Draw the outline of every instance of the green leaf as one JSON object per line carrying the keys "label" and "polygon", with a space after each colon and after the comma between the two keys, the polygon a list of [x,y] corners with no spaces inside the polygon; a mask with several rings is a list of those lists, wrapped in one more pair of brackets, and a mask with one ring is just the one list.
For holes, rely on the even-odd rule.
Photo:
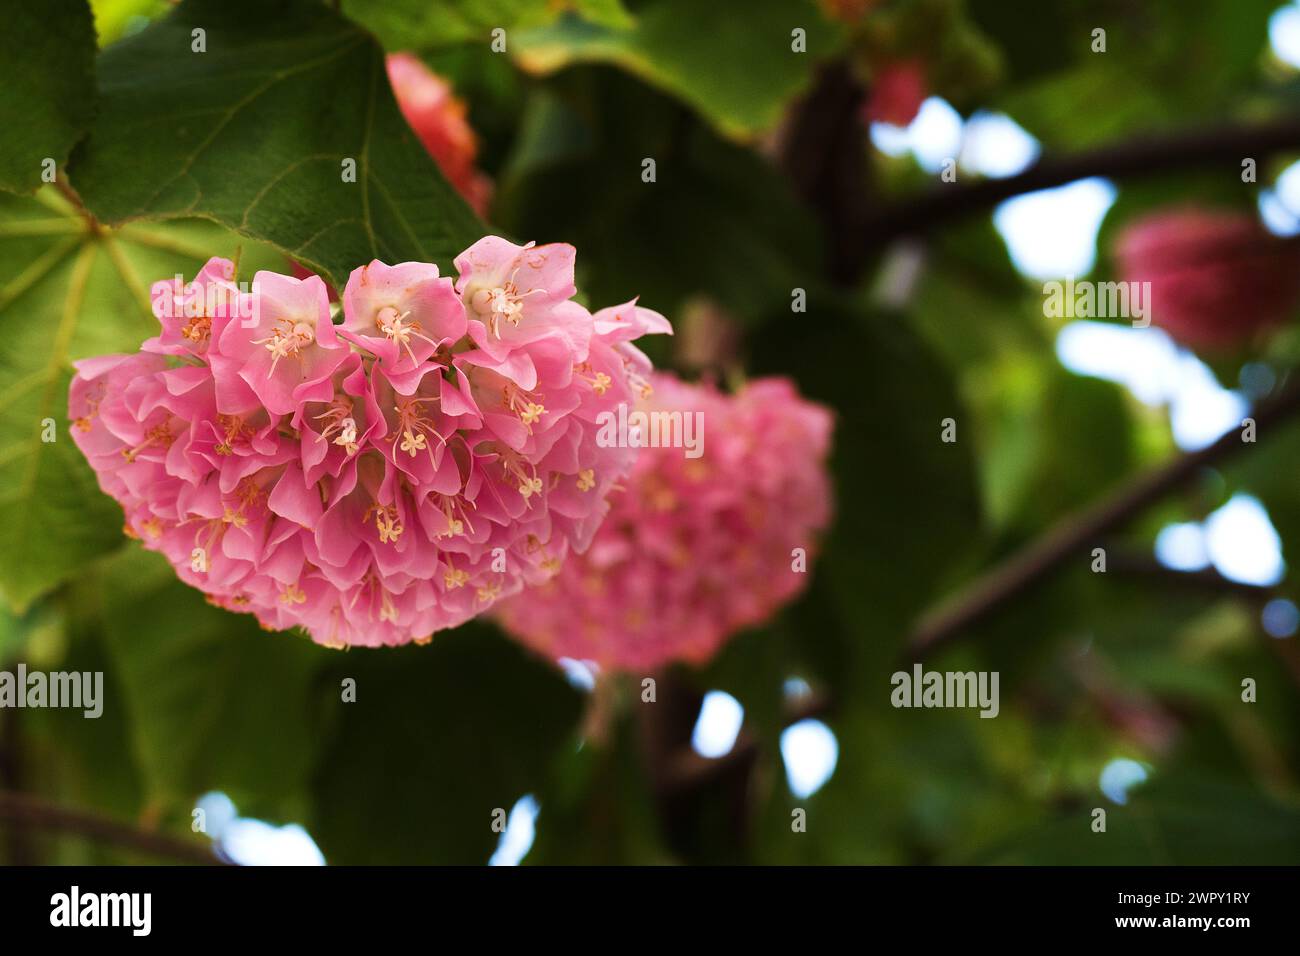
{"label": "green leaf", "polygon": [[[1054,60],[1058,70],[1037,76],[1035,83],[1013,87],[997,105],[1052,148],[1081,148],[1111,141],[1125,133],[1150,133],[1155,127],[1194,124],[1216,115],[1227,117],[1239,109],[1241,95],[1259,85],[1261,57],[1267,45],[1269,16],[1279,7],[1275,0],[1162,0],[1128,8],[1116,7],[1106,18],[1098,18],[1092,3],[1076,1],[1041,5],[1027,16],[1012,14],[1012,6],[988,0],[978,6],[1004,8],[985,25],[1008,48],[1021,52],[1033,49],[1036,65],[1025,64],[1025,74],[1032,74],[1048,60]],[[1099,26],[1106,29],[1106,52],[1092,52],[1092,31]],[[1039,28],[1048,16],[1054,25],[1049,31]]]}
{"label": "green leaf", "polygon": [[[824,721],[840,741],[835,772],[818,791],[808,796],[797,796],[790,790],[775,740],[766,753],[772,769],[758,778],[769,788],[757,817],[754,835],[758,863],[771,864],[891,865],[942,862],[942,854],[968,835],[1014,826],[1031,805],[1024,793],[997,774],[996,762],[1019,762],[1022,774],[1036,770],[1038,757],[1029,750],[1027,721],[1006,709],[994,720],[981,719],[974,711],[928,711],[874,707],[877,699],[887,700],[892,687],[884,677],[859,687]],[[799,807],[807,814],[807,832],[791,831],[792,812]]]}
{"label": "green leaf", "polygon": [[[1088,798],[1087,805],[1076,805],[1072,813],[1028,826],[973,862],[1024,865],[1291,865],[1300,853],[1300,811],[1270,798],[1249,785],[1182,770],[1163,775],[1158,767],[1151,783],[1131,793],[1127,806],[1112,805],[1099,794]],[[1106,833],[1094,833],[1091,828],[1091,808],[1100,806],[1107,810]]]}
{"label": "green leaf", "polygon": [[1010,527],[1030,533],[1093,501],[1100,490],[1116,487],[1131,474],[1134,460],[1128,411],[1123,392],[1114,383],[1073,375],[1050,364],[1036,364],[1010,355],[1004,365],[986,370],[977,406],[982,416],[981,461],[988,512],[1001,531]]}
{"label": "green leaf", "polygon": [[[831,457],[837,485],[834,522],[815,569],[814,594],[804,605],[808,643],[834,644],[846,659],[824,675],[840,683],[876,678],[891,671],[908,627],[927,601],[932,600],[979,542],[982,526],[970,430],[951,375],[899,315],[868,312],[830,295],[809,293],[807,315],[798,315],[798,334],[759,336],[754,344],[753,373],[791,375],[805,397],[828,404],[837,414]],[[943,421],[950,417],[958,422],[957,442],[942,441]],[[842,665],[853,659],[874,669],[849,671]],[[832,609],[843,617],[839,621],[818,620]]]}
{"label": "green leaf", "polygon": [[30,666],[39,667],[58,662],[64,651],[67,640],[67,622],[63,607],[55,601],[39,602],[22,615],[16,615],[0,607],[0,668],[16,661],[26,661]]}
{"label": "green leaf", "polygon": [[548,0],[404,0],[347,0],[343,8],[345,14],[368,28],[391,50],[427,50],[456,44],[481,42],[486,48],[492,38],[492,30],[506,30],[507,48],[514,31],[545,25],[555,20],[566,6],[588,22],[616,29],[628,27],[634,22],[619,0],[570,0],[566,3]]}
{"label": "green leaf", "polygon": [[90,10],[85,0],[52,0],[41,4],[18,3],[6,5],[4,27],[0,32],[0,111],[0,189],[21,193],[31,193],[43,183],[43,163],[52,160],[60,174],[74,144],[83,134],[94,112],[95,86],[93,71],[95,33]]}
{"label": "green leaf", "polygon": [[471,623],[436,637],[429,646],[350,652],[331,668],[334,702],[342,679],[355,679],[356,701],[338,704],[338,731],[332,738],[315,782],[315,818],[308,826],[330,864],[413,863],[485,864],[499,837],[492,829],[494,809],[508,812],[519,797],[540,787],[557,748],[572,741],[580,697],[555,669],[534,658],[486,625]]}
{"label": "green leaf", "polygon": [[202,594],[180,583],[162,556],[133,547],[105,563],[102,577],[105,632],[126,699],[108,700],[106,707],[125,707],[130,724],[132,746],[142,770],[148,798],[162,810],[184,810],[197,795],[214,788],[227,792],[242,810],[254,815],[286,817],[304,812],[307,783],[331,713],[321,707],[318,678],[330,652],[295,634],[263,632],[251,616],[228,613],[207,605]]}
{"label": "green leaf", "polygon": [[[132,350],[158,329],[146,297],[150,282],[180,273],[190,278],[210,255],[236,256],[236,243],[229,233],[207,222],[189,222],[147,227],[136,224],[114,232],[91,223],[48,189],[32,199],[0,196],[0,597],[21,613],[39,595],[84,569],[88,561],[121,544],[122,511],[98,488],[93,474],[73,443],[66,428],[67,393],[73,359]],[[250,244],[241,265],[284,267],[280,256]]]}
{"label": "green leaf", "polygon": [[[170,16],[103,52],[99,61],[101,112],[73,160],[72,179],[92,212],[112,225],[139,218],[203,217],[274,245],[342,287],[352,269],[374,259],[432,261],[447,269],[455,255],[482,235],[486,229],[444,179],[399,112],[387,81],[383,52],[368,34],[319,3],[308,0],[187,0]],[[207,52],[193,52],[194,30],[201,30]],[[355,181],[347,181],[348,161],[355,163]]]}
{"label": "green leaf", "polygon": [[[814,63],[837,52],[842,36],[809,0],[750,0],[741,11],[726,3],[701,4],[690,0],[660,0],[637,11],[636,25],[623,29],[569,18],[512,38],[511,51],[527,71],[545,73],[579,62],[611,63],[687,102],[726,136],[748,141],[776,124],[786,103],[809,84]],[[796,27],[806,31],[807,53],[792,50],[792,32]]]}
{"label": "green leaf", "polygon": [[[625,301],[638,294],[642,304],[677,319],[680,306],[696,295],[709,296],[740,319],[753,321],[776,308],[789,308],[792,287],[803,287],[820,272],[819,236],[807,210],[791,195],[788,185],[754,152],[718,138],[708,128],[693,122],[669,99],[609,69],[588,68],[557,78],[555,91],[541,91],[533,101],[508,174],[502,178],[494,207],[498,220],[517,235],[538,241],[567,240],[578,248],[579,284],[594,306]],[[642,159],[659,156],[656,182],[641,181]],[[610,222],[624,223],[615,242],[610,240]]]}
{"label": "green leaf", "polygon": [[1124,393],[1116,385],[1066,372],[1055,357],[1052,345],[1062,323],[1044,317],[1042,293],[1014,272],[990,222],[969,223],[934,241],[930,264],[907,309],[913,325],[956,374],[963,400],[974,415],[966,434],[975,442],[986,514],[996,531],[1032,532],[1085,503],[1129,473],[1133,465],[1133,431]]}
{"label": "green leaf", "polygon": [[148,22],[165,14],[171,8],[167,0],[91,0],[91,8],[94,16],[95,28],[102,49],[126,35],[142,29]]}

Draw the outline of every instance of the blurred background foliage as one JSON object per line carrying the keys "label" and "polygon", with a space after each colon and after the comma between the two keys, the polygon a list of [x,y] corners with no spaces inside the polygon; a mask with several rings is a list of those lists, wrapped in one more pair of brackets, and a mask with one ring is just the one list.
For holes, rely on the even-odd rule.
{"label": "blurred background foliage", "polygon": [[[0,788],[187,838],[195,805],[295,829],[222,844],[234,859],[301,859],[312,840],[329,863],[569,863],[1300,863],[1300,680],[1294,563],[1300,550],[1300,423],[1278,424],[1257,446],[1214,464],[1106,539],[1108,571],[1093,574],[1089,548],[926,658],[927,669],[1000,671],[1001,714],[893,709],[889,682],[923,613],[1069,516],[1207,439],[1179,437],[1176,401],[1141,388],[1167,372],[1133,358],[1131,374],[1086,375],[1062,346],[1067,321],[1043,316],[1042,272],[1024,266],[999,206],[900,241],[871,241],[872,214],[919,193],[996,175],[966,157],[980,117],[1007,117],[1020,132],[997,148],[1056,156],[1169,131],[1294,115],[1300,77],[1278,0],[758,0],[701,4],[675,0],[346,0],[342,3],[102,0],[87,5],[63,0],[39,11],[5,0],[0,126],[15,133],[0,162],[0,432],[0,666],[105,672],[106,705],[99,721],[61,710],[0,711]],[[656,361],[697,374],[681,347],[702,312],[735,331],[721,376],[784,374],[836,411],[837,515],[804,596],[765,627],[740,635],[706,668],[656,673],[658,701],[642,702],[640,678],[561,670],[518,649],[486,621],[440,635],[427,647],[338,653],[212,608],[120,533],[121,517],[68,441],[36,443],[38,422],[62,416],[71,359],[134,348],[149,331],[148,283],[237,252],[242,273],[282,267],[289,252],[337,281],[360,259],[348,193],[326,163],[315,179],[282,178],[302,154],[354,151],[363,125],[378,161],[364,172],[391,200],[370,238],[391,258],[447,259],[483,229],[402,126],[390,95],[368,102],[357,91],[383,81],[382,50],[416,52],[464,100],[494,192],[485,220],[509,237],[576,244],[581,296],[606,303],[638,296],[678,325],[676,343],[654,343]],[[1295,152],[1259,156],[1259,183],[1243,184],[1237,163],[1115,182],[1094,221],[1058,212],[1031,243],[1087,246],[1077,275],[1114,279],[1111,238],[1134,215],[1189,199],[1252,210],[1282,189]],[[1290,375],[1300,338],[1287,330],[1228,355],[1193,359],[1219,402],[1182,409],[1216,437]],[[1277,534],[1235,533],[1254,576],[1215,551],[1197,563],[1155,546],[1171,525],[1188,533],[1244,499]],[[156,859],[96,840],[0,824],[0,861],[113,862]],[[892,61],[922,59],[931,97],[908,129],[870,127],[859,107]],[[223,113],[274,73],[265,113],[240,116],[231,149],[190,169],[188,106]],[[39,157],[54,155],[95,220],[90,228],[66,194],[39,184]],[[193,25],[209,29],[209,60],[196,68],[186,40]],[[933,151],[963,158],[957,184],[941,186]],[[744,712],[738,735],[709,714],[711,700]],[[1091,832],[1092,808],[1108,810],[1107,833]],[[496,809],[512,811],[506,835],[491,828]],[[657,182],[640,178],[644,157],[657,160]],[[1257,702],[1242,703],[1243,678],[1257,682]],[[807,292],[807,312],[791,312],[793,289]],[[1092,52],[1094,28],[1107,30],[1107,52]],[[958,441],[939,441],[946,418],[957,422]],[[806,52],[791,52],[792,29],[805,30]],[[356,702],[339,701],[345,679],[356,680]],[[807,832],[791,831],[794,809],[806,810]]]}

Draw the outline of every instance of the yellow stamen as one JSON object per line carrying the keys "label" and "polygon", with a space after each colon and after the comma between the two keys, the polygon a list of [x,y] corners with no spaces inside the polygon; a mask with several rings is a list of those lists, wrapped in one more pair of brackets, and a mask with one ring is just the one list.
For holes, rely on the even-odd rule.
{"label": "yellow stamen", "polygon": [[307,595],[299,588],[297,584],[289,584],[281,591],[280,598],[280,602],[290,605],[306,603]]}

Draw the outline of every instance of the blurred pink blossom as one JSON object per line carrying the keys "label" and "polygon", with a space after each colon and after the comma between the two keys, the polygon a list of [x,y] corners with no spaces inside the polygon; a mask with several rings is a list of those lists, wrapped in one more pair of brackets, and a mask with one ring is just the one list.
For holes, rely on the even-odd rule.
{"label": "blurred pink blossom", "polygon": [[466,105],[454,95],[449,84],[411,53],[392,53],[386,59],[388,76],[399,107],[405,118],[449,182],[480,215],[485,212],[491,189],[491,181],[475,167],[478,147],[477,139],[466,118]]}
{"label": "blurred pink blossom", "polygon": [[1148,300],[1153,322],[1184,344],[1195,347],[1223,348],[1243,342],[1255,332],[1288,319],[1300,301],[1300,246],[1269,234],[1251,214],[1188,208],[1159,211],[1128,224],[1116,241],[1116,256],[1120,273],[1127,282],[1151,282]]}
{"label": "blurred pink blossom", "polygon": [[704,661],[741,628],[760,624],[804,588],[819,536],[831,514],[831,488],[826,467],[833,423],[830,410],[801,398],[790,381],[774,377],[751,382],[733,397],[710,385],[690,385],[662,372],[652,377],[653,393],[638,410],[702,415],[705,439],[700,457],[690,457],[679,447],[644,447],[623,490],[611,496],[611,512],[585,554],[572,556],[554,578],[499,605],[495,614],[511,634],[548,657],[589,660],[615,669],[644,670],[672,660]]}

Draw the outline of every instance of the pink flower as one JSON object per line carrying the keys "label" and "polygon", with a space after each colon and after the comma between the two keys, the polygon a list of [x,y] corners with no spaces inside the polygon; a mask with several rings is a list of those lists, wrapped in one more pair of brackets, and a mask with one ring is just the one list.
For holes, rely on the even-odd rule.
{"label": "pink flower", "polygon": [[263,271],[255,275],[251,300],[243,306],[251,318],[226,322],[220,336],[214,373],[234,386],[232,372],[249,388],[242,402],[223,402],[223,411],[242,411],[254,407],[254,398],[272,414],[292,414],[301,401],[330,393],[328,378],[348,354],[347,346],[338,340],[331,318],[328,293],[324,282],[317,276],[300,279]]}
{"label": "pink flower", "polygon": [[238,301],[238,291],[233,283],[234,265],[230,260],[214,257],[205,264],[191,283],[183,283],[180,276],[154,283],[152,291],[153,309],[162,326],[162,333],[142,344],[142,350],[167,355],[200,355],[206,352],[213,337],[220,335]]}
{"label": "pink flower", "polygon": [[1149,296],[1144,297],[1152,321],[1181,342],[1194,347],[1222,348],[1241,344],[1256,332],[1289,319],[1300,300],[1300,248],[1265,231],[1252,215],[1188,208],[1158,212],[1129,224],[1117,239],[1116,255],[1121,276],[1128,282],[1150,282]]}
{"label": "pink flower", "polygon": [[480,240],[455,259],[460,275],[455,287],[465,303],[470,338],[478,348],[474,361],[510,377],[526,390],[534,387],[538,373],[534,358],[545,358],[550,366],[566,367],[565,355],[586,353],[591,335],[590,316],[570,298],[574,293],[574,247],[564,244],[519,246],[491,235]]}
{"label": "pink flower", "polygon": [[[645,670],[672,660],[704,661],[738,630],[763,622],[806,585],[806,565],[829,518],[831,491],[825,465],[833,423],[829,410],[800,398],[792,384],[784,379],[760,379],[730,397],[710,385],[688,385],[664,373],[652,378],[653,394],[635,409],[698,421],[698,457],[690,457],[688,447],[647,447],[641,450],[624,490],[610,496],[610,510],[585,554],[571,556],[551,580],[503,602],[494,613],[513,636],[549,657],[583,659],[616,669]],[[661,432],[651,419],[643,440]],[[679,435],[691,435],[684,423]]]}
{"label": "pink flower", "polygon": [[863,108],[864,118],[869,122],[882,122],[897,126],[907,126],[915,119],[928,94],[924,65],[916,59],[885,63],[875,71],[869,97]]}
{"label": "pink flower", "polygon": [[426,263],[371,264],[355,271],[343,295],[342,325],[335,327],[323,282],[258,272],[250,291],[237,285],[231,263],[213,258],[191,283],[162,282],[153,288],[163,332],[137,354],[79,361],[68,399],[74,438],[106,491],[124,507],[127,533],[167,557],[180,577],[222,608],[255,614],[266,628],[300,627],[328,646],[401,644],[461,623],[526,585],[549,577],[572,550],[586,547],[606,510],[605,496],[630,470],[634,451],[597,442],[599,413],[642,383],[649,365],[629,341],[644,333],[671,331],[661,316],[632,304],[592,315],[572,300],[572,247],[517,247],[491,237],[474,246],[499,252],[497,266],[526,277],[529,306],[502,330],[467,320],[464,297],[480,278],[469,266],[455,284]]}
{"label": "pink flower", "polygon": [[439,346],[455,344],[466,332],[466,318],[450,279],[440,278],[435,265],[408,262],[393,266],[375,261],[352,272],[344,292],[344,323],[340,333],[359,347],[378,357],[391,375],[409,375],[427,361]]}

